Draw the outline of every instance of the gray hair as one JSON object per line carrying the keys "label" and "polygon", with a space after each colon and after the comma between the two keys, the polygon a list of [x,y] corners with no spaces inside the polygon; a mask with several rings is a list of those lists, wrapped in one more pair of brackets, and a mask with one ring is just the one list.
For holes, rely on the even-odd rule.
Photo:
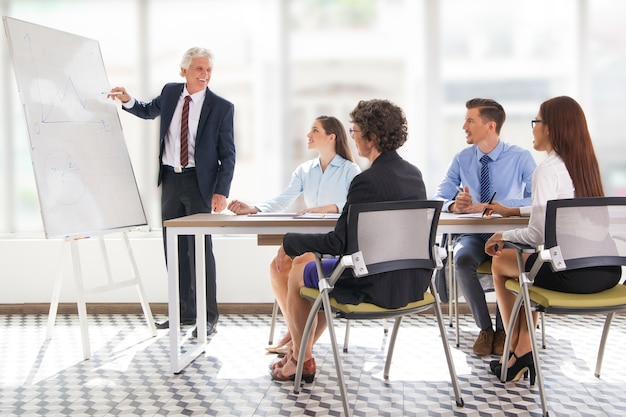
{"label": "gray hair", "polygon": [[[208,58],[211,65],[213,64],[213,53],[209,49],[198,47],[192,47],[185,52],[181,60],[180,64],[180,68],[183,69],[183,68],[187,70],[191,64],[192,59],[199,57],[204,57]],[[181,75],[182,77],[182,70]]]}

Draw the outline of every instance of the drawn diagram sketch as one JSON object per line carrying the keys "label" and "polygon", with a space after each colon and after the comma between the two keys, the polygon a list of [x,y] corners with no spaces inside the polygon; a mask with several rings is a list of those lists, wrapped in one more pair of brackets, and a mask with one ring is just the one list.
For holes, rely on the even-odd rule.
{"label": "drawn diagram sketch", "polygon": [[94,233],[143,225],[147,223],[115,104],[102,93],[110,89],[98,42],[87,38],[3,16],[4,25],[21,100],[24,108],[30,144],[31,157],[35,174],[43,221],[47,237],[87,236]]}

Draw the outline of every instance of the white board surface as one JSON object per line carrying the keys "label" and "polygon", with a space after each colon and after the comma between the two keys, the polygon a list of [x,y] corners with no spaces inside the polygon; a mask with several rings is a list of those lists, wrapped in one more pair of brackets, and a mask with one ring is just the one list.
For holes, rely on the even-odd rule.
{"label": "white board surface", "polygon": [[15,72],[17,84],[25,114],[30,144],[30,152],[36,180],[44,227],[47,237],[82,237],[118,229],[124,229],[147,224],[146,219],[115,104],[102,93],[110,89],[98,41],[8,17],[2,17]]}

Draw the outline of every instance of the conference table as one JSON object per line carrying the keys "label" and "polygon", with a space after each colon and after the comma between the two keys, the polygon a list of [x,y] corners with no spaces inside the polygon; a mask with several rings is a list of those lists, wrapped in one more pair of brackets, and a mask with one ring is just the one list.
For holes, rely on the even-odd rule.
{"label": "conference table", "polygon": [[[186,343],[189,335],[181,337],[179,304],[178,247],[177,242],[179,236],[194,236],[196,260],[204,259],[205,244],[204,235],[256,235],[258,245],[280,245],[284,234],[289,232],[308,233],[326,233],[334,229],[338,215],[309,214],[300,216],[282,214],[268,215],[244,215],[200,213],[165,221],[168,274],[168,309],[170,328],[169,333],[170,355],[170,369],[172,373],[179,373],[198,356],[205,351],[207,342],[207,333],[199,330],[196,343]],[[437,234],[488,233],[527,226],[529,217],[495,217],[485,218],[475,215],[458,215],[450,213],[441,213],[437,230]],[[197,319],[196,324],[198,329],[206,329],[205,262],[197,261],[196,268]],[[450,261],[448,265],[452,274],[452,266]]]}

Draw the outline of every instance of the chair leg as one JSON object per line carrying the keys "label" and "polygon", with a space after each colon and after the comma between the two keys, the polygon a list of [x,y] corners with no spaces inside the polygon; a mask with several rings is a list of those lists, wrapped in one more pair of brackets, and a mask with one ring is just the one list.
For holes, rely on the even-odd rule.
{"label": "chair leg", "polygon": [[389,377],[389,372],[395,345],[396,338],[402,321],[402,316],[398,316],[394,321],[394,326],[393,326],[388,349],[386,361],[385,363],[383,376],[386,381]]}
{"label": "chair leg", "polygon": [[[508,355],[510,351],[511,339],[517,318],[518,318],[521,305],[523,298],[521,292],[517,295],[512,311],[512,312],[506,332],[505,342],[501,359],[500,363],[504,364],[508,363],[509,359]],[[504,366],[502,366],[501,374],[498,376],[501,382],[506,382],[506,376],[507,368]]]}
{"label": "chair leg", "polygon": [[542,349],[546,349],[545,327],[545,312],[541,311],[543,312],[540,312],[540,317],[541,325],[540,323],[541,328],[542,338]]}
{"label": "chair leg", "polygon": [[302,374],[304,357],[311,331],[313,321],[319,310],[322,303],[322,299],[319,295],[312,306],[304,328],[298,356],[297,363],[296,371],[294,379],[294,393],[297,394],[299,393]]}
{"label": "chair leg", "polygon": [[273,343],[274,335],[276,322],[279,309],[279,307],[277,301],[275,300],[273,305],[270,330],[269,339],[268,345],[272,345]]}
{"label": "chair leg", "polygon": [[343,352],[346,353],[348,352],[348,348],[350,332],[350,320],[348,319],[346,319],[346,324],[344,340],[343,348]]}
{"label": "chair leg", "polygon": [[444,350],[455,395],[455,400],[458,407],[464,407],[464,402],[461,396],[461,392],[450,347],[449,344],[440,305],[439,303],[438,294],[435,292],[433,283],[431,281],[430,288],[431,293],[435,295],[435,302],[434,307],[436,315],[441,338]]}
{"label": "chair leg", "polygon": [[[351,325],[351,321],[350,319],[346,319],[346,325],[344,338],[343,351],[344,353],[348,353],[349,340],[350,336]],[[386,336],[388,333],[388,323],[386,319],[382,319],[383,325],[383,331]]]}
{"label": "chair leg", "polygon": [[[327,292],[323,292],[323,297],[322,299],[326,318],[328,325],[328,330],[333,353],[334,362],[336,371],[338,384],[340,389],[345,416],[350,417],[352,416],[348,401],[347,390],[343,373],[341,358],[338,349],[336,334],[334,327],[333,316]],[[302,351],[299,355],[303,356]]]}
{"label": "chair leg", "polygon": [[344,379],[341,361],[339,354],[332,312],[329,299],[326,290],[322,291],[313,304],[306,322],[301,343],[297,362],[296,373],[294,377],[294,393],[299,393],[303,367],[305,351],[310,335],[313,321],[322,305],[324,306],[324,312],[326,317],[328,330],[332,348],[336,373],[342,399],[344,411],[346,417],[351,417],[351,413],[348,402],[347,392]]}
{"label": "chair leg", "polygon": [[[548,416],[547,403],[541,366],[537,349],[536,330],[532,315],[532,311],[530,297],[528,291],[528,287],[526,282],[527,278],[523,273],[520,282],[522,283],[513,308],[509,324],[507,330],[507,335],[503,352],[502,363],[505,364],[508,362],[508,353],[510,349],[510,341],[514,326],[519,314],[520,307],[523,305],[526,317],[526,325],[528,326],[531,343],[531,348],[542,408],[542,416]],[[501,382],[506,382],[507,367],[503,365],[500,377]]]}
{"label": "chair leg", "polygon": [[460,346],[460,336],[459,309],[458,304],[459,306],[459,299],[458,301],[459,295],[458,282],[453,274],[454,290],[454,311],[455,321],[456,343],[456,347],[459,348]]}
{"label": "chair leg", "polygon": [[535,324],[532,315],[532,310],[530,298],[528,291],[528,287],[524,284],[522,293],[523,295],[523,302],[525,310],[527,324],[531,340],[531,346],[537,381],[542,407],[542,416],[548,416],[547,403],[547,399],[545,391],[543,378],[539,356],[537,349],[536,330]]}
{"label": "chair leg", "polygon": [[614,317],[615,313],[609,313],[606,318],[603,330],[599,348],[598,353],[595,370],[595,376],[599,379],[602,364],[606,342],[611,324]]}

